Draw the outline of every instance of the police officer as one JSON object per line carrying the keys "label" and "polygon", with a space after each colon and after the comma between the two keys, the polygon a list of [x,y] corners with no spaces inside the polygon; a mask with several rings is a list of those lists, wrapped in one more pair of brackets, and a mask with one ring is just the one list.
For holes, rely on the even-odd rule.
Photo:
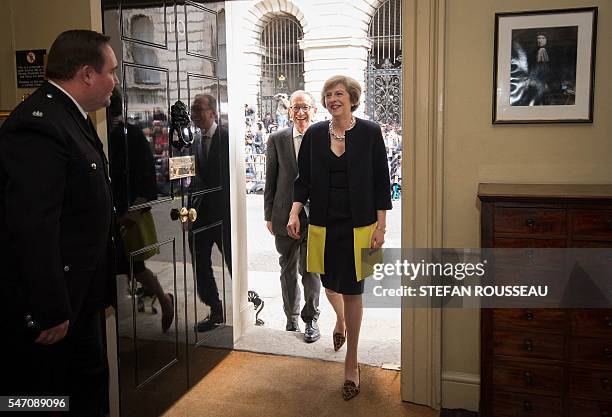
{"label": "police officer", "polygon": [[87,113],[109,106],[113,89],[118,81],[115,73],[117,62],[107,36],[89,30],[70,30],[59,35],[50,49],[46,71],[47,81],[13,111],[0,129],[0,274],[3,348],[8,368],[2,377],[1,395],[69,395],[71,414],[82,416],[105,415],[107,407],[108,373],[101,328],[103,310],[108,303],[111,290],[112,247],[111,238],[112,204],[107,164],[102,144]]}

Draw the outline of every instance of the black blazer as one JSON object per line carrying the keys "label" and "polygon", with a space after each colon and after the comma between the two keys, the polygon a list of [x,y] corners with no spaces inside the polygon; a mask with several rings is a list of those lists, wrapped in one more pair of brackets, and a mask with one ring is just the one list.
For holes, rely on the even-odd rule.
{"label": "black blazer", "polygon": [[[353,227],[369,226],[377,220],[376,210],[388,210],[392,208],[390,193],[390,179],[385,147],[380,127],[374,122],[356,118],[355,126],[346,133],[346,154],[348,165],[348,176],[350,200]],[[310,126],[304,135],[298,158],[299,175],[294,184],[294,195],[293,200],[304,204],[310,199],[309,221],[312,225],[326,226],[329,185],[329,168],[330,148],[329,121],[323,121]]]}
{"label": "black blazer", "polygon": [[112,203],[107,162],[102,145],[89,119],[86,120],[69,97],[49,83],[45,83],[13,111],[11,115],[0,128],[0,266],[1,312],[7,326],[22,328],[26,323],[25,317],[29,316],[39,329],[46,329],[69,319],[71,323],[85,310],[97,311],[104,306],[112,287],[109,263],[112,252],[111,235]]}
{"label": "black blazer", "polygon": [[[197,137],[192,147],[196,160],[196,176],[192,178],[190,189],[192,200],[190,206],[196,208],[198,216],[193,227],[195,228],[222,220],[226,222],[224,228],[229,232],[230,201],[229,196],[230,181],[229,164],[229,137],[227,129],[217,124],[217,128],[211,139],[210,149],[206,158],[201,154],[203,145],[201,137]],[[206,192],[209,190],[218,190],[218,192]]]}

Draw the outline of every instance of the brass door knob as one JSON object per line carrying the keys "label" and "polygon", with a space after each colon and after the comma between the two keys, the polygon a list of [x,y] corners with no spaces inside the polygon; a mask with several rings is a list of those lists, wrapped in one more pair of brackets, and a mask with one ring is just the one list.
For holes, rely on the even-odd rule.
{"label": "brass door knob", "polygon": [[189,212],[187,208],[183,207],[181,209],[177,209],[175,208],[171,209],[170,215],[172,220],[177,221],[175,220],[180,220],[181,224],[187,222],[189,216]]}
{"label": "brass door knob", "polygon": [[197,213],[196,209],[192,208],[191,207],[188,211],[188,217],[191,222],[195,222],[197,218]]}
{"label": "brass door knob", "polygon": [[182,207],[179,212],[179,218],[181,223],[185,223],[188,221],[188,217],[189,213],[187,208],[186,207]]}

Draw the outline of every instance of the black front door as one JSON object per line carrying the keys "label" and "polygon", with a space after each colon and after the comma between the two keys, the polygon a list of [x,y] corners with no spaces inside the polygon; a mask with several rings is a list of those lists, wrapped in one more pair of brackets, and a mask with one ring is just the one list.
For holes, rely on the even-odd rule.
{"label": "black front door", "polygon": [[[225,55],[223,2],[104,0],[104,32],[109,35],[119,63],[121,98],[114,100],[109,110],[109,152],[117,214],[117,327],[121,416],[159,416],[222,359],[233,345],[232,316],[227,115],[224,111],[227,101],[226,72]],[[216,114],[216,128],[207,129],[192,122],[191,109],[198,110],[202,102]],[[170,109],[179,102],[183,104],[183,114]],[[203,138],[214,131],[211,138]]]}

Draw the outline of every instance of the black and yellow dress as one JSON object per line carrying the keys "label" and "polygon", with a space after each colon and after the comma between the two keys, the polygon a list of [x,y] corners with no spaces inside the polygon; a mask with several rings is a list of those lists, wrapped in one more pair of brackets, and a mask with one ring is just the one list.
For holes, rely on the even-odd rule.
{"label": "black and yellow dress", "polygon": [[355,127],[345,132],[345,153],[337,157],[330,149],[329,122],[325,121],[314,124],[305,133],[298,158],[299,174],[294,184],[294,200],[305,204],[309,201],[309,215],[307,271],[321,273],[322,285],[338,293],[355,295],[363,293],[363,280],[370,272],[361,266],[361,250],[369,247],[372,234],[376,226],[377,210],[387,210],[392,208],[390,196],[390,180],[385,147],[380,128],[376,123],[356,118]]}
{"label": "black and yellow dress", "polygon": [[354,295],[363,293],[364,280],[356,281],[353,228],[350,205],[347,171],[347,162],[346,153],[337,157],[330,148],[329,155],[329,167],[330,179],[327,216],[327,221],[324,258],[325,273],[321,275],[322,286],[338,293]]}

